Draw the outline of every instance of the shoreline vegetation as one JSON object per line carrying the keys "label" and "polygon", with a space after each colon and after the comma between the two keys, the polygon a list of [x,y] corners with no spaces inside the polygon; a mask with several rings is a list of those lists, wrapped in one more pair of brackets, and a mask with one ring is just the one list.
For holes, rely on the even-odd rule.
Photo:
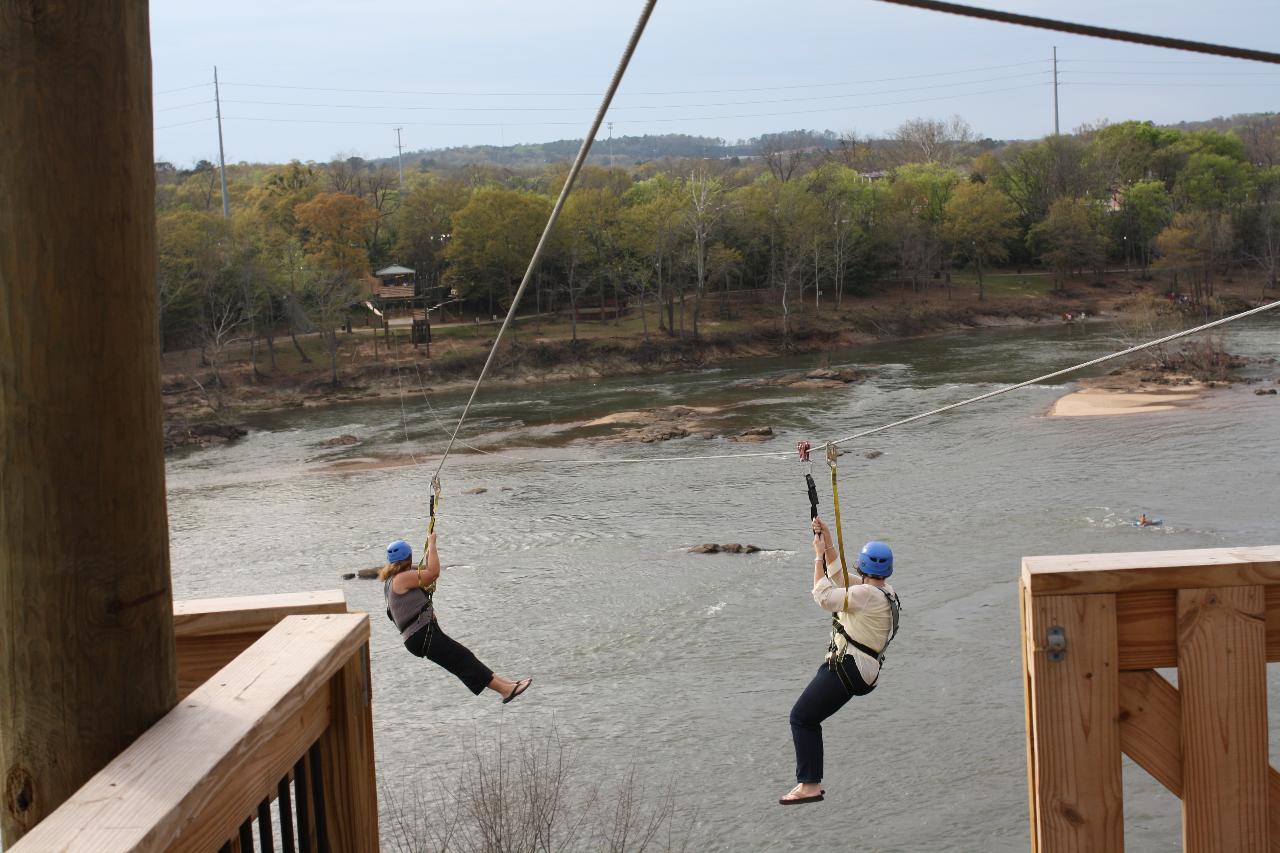
{"label": "shoreline vegetation", "polygon": [[[508,332],[486,383],[492,387],[578,381],[612,376],[661,374],[702,368],[739,359],[826,352],[961,330],[1101,321],[1116,322],[1128,346],[1204,317],[1205,310],[1157,296],[1165,284],[1123,275],[1109,276],[1103,287],[1084,287],[1026,293],[1027,275],[1008,274],[1021,286],[1003,291],[990,285],[984,300],[942,294],[908,300],[894,294],[844,300],[844,307],[807,307],[792,314],[790,335],[780,334],[776,307],[752,293],[725,302],[717,320],[705,320],[699,338],[680,338],[653,331],[654,317],[640,318],[638,305],[613,320],[577,323],[577,341],[570,340],[568,318],[550,316],[520,318]],[[257,413],[399,398],[419,408],[425,395],[464,391],[475,381],[498,327],[494,324],[453,324],[437,328],[429,347],[408,344],[408,328],[355,328],[337,336],[338,383],[322,358],[303,363],[293,348],[278,347],[275,370],[268,370],[259,344],[244,342],[226,347],[216,379],[197,351],[166,353],[162,361],[166,450],[223,443],[245,435],[243,419]],[[1084,389],[1068,395],[1050,414],[1058,416],[1160,411],[1199,397],[1210,383],[1229,383],[1233,361],[1213,349],[1184,356],[1182,350],[1139,356],[1111,375],[1084,382]],[[603,420],[617,428],[603,442],[647,442],[715,435],[714,414],[691,401],[668,412],[617,413]],[[862,379],[857,374],[818,366],[811,370],[759,382],[805,388],[837,388]],[[1250,303],[1237,293],[1261,293],[1258,284],[1242,280],[1222,287],[1217,303],[1219,314],[1239,310]],[[766,435],[726,436],[741,442],[765,441]]]}
{"label": "shoreline vegetation", "polygon": [[[1172,128],[1141,121],[1091,125],[1038,140],[1002,141],[982,137],[960,117],[909,119],[883,139],[808,130],[764,134],[719,157],[679,136],[639,139],[644,156],[585,166],[549,236],[495,370],[494,382],[546,382],[695,368],[736,358],[817,352],[959,329],[1145,314],[1138,297],[1173,297],[1165,306],[1184,320],[1222,315],[1280,289],[1280,116],[1270,112]],[[568,164],[557,160],[505,165],[475,150],[400,164],[349,156],[322,162],[154,165],[159,320],[169,447],[233,440],[235,420],[251,412],[462,388],[477,374],[568,175]],[[400,336],[377,335],[384,323]]]}

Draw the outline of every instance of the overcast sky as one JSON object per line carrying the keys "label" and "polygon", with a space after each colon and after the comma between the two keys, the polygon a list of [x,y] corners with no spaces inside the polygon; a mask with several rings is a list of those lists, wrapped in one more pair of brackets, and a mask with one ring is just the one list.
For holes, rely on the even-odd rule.
{"label": "overcast sky", "polygon": [[[227,162],[326,161],[337,155],[393,156],[399,125],[406,151],[469,144],[503,144],[581,138],[642,5],[638,0],[385,0],[308,2],[151,0],[157,157],[183,166],[218,157],[211,76],[217,64],[221,85]],[[1280,109],[1280,67],[1076,37],[892,6],[870,0],[660,0],[610,114],[614,136],[685,132],[734,140],[798,127],[880,135],[909,118],[963,116],[980,135],[1001,139],[1039,137],[1053,130],[1051,54],[1058,47],[1062,130],[1103,119],[1172,122]],[[1274,51],[1280,5],[1272,0],[1078,0],[1070,4],[1045,0],[985,0],[981,4],[1016,12]]]}

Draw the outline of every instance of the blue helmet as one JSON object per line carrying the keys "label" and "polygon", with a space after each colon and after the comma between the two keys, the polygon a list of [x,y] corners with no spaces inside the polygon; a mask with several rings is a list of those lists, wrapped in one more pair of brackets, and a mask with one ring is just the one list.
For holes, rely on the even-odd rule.
{"label": "blue helmet", "polygon": [[888,578],[893,572],[893,557],[891,549],[886,543],[878,541],[869,541],[864,545],[859,554],[857,564],[859,572],[864,575],[882,578]]}
{"label": "blue helmet", "polygon": [[386,550],[388,563],[395,563],[403,560],[412,558],[412,546],[404,540],[396,540],[387,546]]}

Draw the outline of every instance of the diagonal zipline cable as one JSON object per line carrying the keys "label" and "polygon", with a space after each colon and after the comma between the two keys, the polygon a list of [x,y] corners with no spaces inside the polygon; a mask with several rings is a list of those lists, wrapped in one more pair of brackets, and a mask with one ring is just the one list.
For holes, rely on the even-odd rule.
{"label": "diagonal zipline cable", "polygon": [[[815,452],[915,422],[1101,364],[1268,311],[1280,308],[1280,299],[1248,310],[1074,365],[954,403],[939,407],[827,442],[813,448]],[[794,452],[781,451],[710,455],[652,457],[648,458],[609,458],[590,460],[567,460],[545,459],[521,460],[523,464],[588,465],[663,463],[730,459],[794,459]]]}
{"label": "diagonal zipline cable", "polygon": [[1079,35],[1254,61],[1280,65],[1280,54],[1266,51],[1228,46],[1075,23],[976,7],[939,0],[878,0],[886,3],[963,16]]}
{"label": "diagonal zipline cable", "polygon": [[585,162],[587,156],[656,4],[656,0],[647,0],[635,26],[607,90],[568,174],[563,187],[535,249],[525,273],[474,386],[433,477],[438,477],[452,449],[470,408],[498,350],[503,335],[511,323],[523,295],[533,275],[546,244],[578,174]]}

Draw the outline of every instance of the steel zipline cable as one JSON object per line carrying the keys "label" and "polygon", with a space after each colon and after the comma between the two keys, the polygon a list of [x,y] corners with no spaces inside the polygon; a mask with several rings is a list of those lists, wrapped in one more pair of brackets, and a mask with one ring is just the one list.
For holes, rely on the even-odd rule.
{"label": "steel zipline cable", "polygon": [[1266,51],[1228,46],[1102,27],[1001,11],[936,0],[878,0],[886,3],[1010,24],[1119,41],[1280,65],[1280,54]]}
{"label": "steel zipline cable", "polygon": [[567,176],[563,187],[535,249],[524,275],[461,415],[433,476],[433,481],[437,479],[457,439],[458,434],[480,387],[484,380],[497,352],[504,333],[512,321],[521,299],[535,271],[546,244],[578,174],[581,170],[592,145],[656,4],[657,0],[647,0],[637,21],[607,90]]}

